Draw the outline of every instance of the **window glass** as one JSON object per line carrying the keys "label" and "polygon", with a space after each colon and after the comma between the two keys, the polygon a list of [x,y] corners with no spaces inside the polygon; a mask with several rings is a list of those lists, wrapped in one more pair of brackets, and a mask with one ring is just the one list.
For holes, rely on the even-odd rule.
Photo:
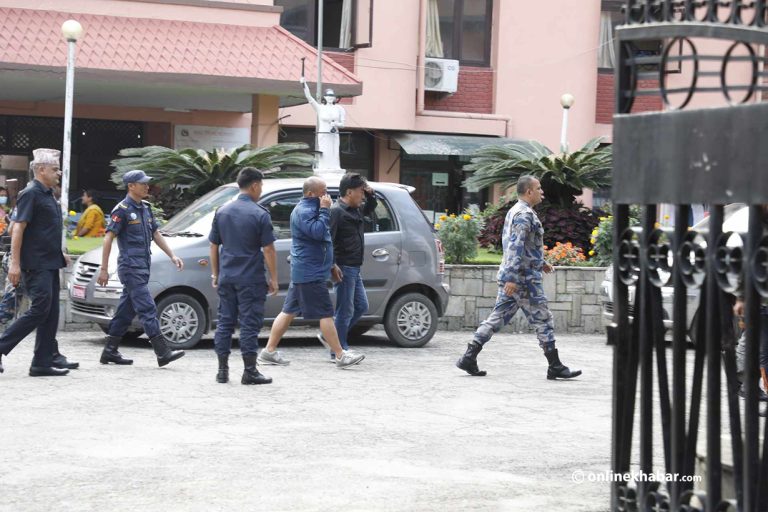
{"label": "window glass", "polygon": [[239,194],[239,189],[235,187],[220,187],[208,193],[177,214],[166,224],[162,228],[162,232],[171,234],[182,232],[193,233],[207,237],[210,232],[213,219],[216,209],[234,199]]}
{"label": "window glass", "polygon": [[487,35],[486,31],[488,14],[486,11],[488,4],[486,0],[464,0],[463,4],[461,44],[461,60],[468,61],[484,62],[486,59],[486,47]]}
{"label": "window glass", "polygon": [[274,198],[260,204],[269,210],[271,217],[274,233],[276,239],[291,239],[290,224],[290,217],[294,207],[298,204],[302,197],[301,192]]}
{"label": "window glass", "polygon": [[454,20],[455,14],[455,0],[438,0],[438,7],[440,31],[440,35],[442,40],[443,52],[443,57],[447,59],[458,59],[459,57],[454,49],[454,30],[455,24]]}
{"label": "window glass", "polygon": [[274,5],[283,7],[283,12],[280,19],[280,25],[302,40],[312,43],[314,39],[314,6],[309,4],[314,4],[314,0],[275,0]]}
{"label": "window glass", "polygon": [[383,198],[379,195],[377,195],[377,199],[378,203],[373,215],[365,218],[365,232],[381,232],[396,231],[397,229],[396,222],[389,206]]}

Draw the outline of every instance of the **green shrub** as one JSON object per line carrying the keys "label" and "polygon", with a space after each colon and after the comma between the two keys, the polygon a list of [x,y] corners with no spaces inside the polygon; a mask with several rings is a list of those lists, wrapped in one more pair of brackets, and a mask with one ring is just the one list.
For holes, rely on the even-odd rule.
{"label": "green shrub", "polygon": [[440,216],[438,221],[435,225],[444,248],[445,252],[446,263],[459,264],[465,263],[477,256],[477,239],[480,233],[482,226],[482,222],[477,216],[473,216],[470,211],[466,211],[460,215],[453,214]]}

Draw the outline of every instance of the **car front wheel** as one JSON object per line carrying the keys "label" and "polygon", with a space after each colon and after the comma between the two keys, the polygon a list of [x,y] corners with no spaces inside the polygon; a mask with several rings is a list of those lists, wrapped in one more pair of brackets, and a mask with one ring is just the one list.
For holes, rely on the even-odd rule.
{"label": "car front wheel", "polygon": [[427,344],[434,335],[437,329],[437,322],[438,318],[437,309],[432,301],[427,297],[419,293],[407,293],[396,298],[388,309],[384,323],[385,330],[390,340],[402,347],[411,348],[421,347]]}
{"label": "car front wheel", "polygon": [[203,336],[205,328],[205,312],[199,301],[190,295],[182,294],[171,294],[161,299],[157,305],[159,323],[161,332],[172,349],[186,349],[194,347]]}

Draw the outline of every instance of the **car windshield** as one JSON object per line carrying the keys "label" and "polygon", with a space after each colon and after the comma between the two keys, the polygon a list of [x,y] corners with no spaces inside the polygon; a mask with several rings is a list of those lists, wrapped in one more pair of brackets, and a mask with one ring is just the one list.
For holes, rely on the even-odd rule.
{"label": "car windshield", "polygon": [[166,235],[183,234],[188,234],[192,236],[207,236],[211,228],[213,216],[217,208],[228,202],[237,196],[239,190],[235,187],[220,187],[208,193],[177,214],[165,225],[161,227],[161,231]]}

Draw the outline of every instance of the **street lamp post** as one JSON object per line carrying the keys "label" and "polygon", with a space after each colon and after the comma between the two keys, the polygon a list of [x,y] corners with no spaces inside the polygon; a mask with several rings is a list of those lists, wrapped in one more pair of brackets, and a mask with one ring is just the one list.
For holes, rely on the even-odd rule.
{"label": "street lamp post", "polygon": [[83,31],[81,24],[77,21],[71,19],[64,22],[61,27],[62,33],[67,42],[68,52],[66,74],[66,82],[63,149],[62,168],[61,197],[60,201],[64,222],[62,237],[62,247],[66,250],[66,227],[68,216],[68,199],[71,153],[71,134],[72,128],[74,75],[76,44]]}
{"label": "street lamp post", "polygon": [[569,110],[573,106],[575,99],[573,95],[565,92],[560,98],[560,102],[563,109],[562,124],[560,144],[560,149],[561,153],[567,153],[568,151],[567,135]]}

